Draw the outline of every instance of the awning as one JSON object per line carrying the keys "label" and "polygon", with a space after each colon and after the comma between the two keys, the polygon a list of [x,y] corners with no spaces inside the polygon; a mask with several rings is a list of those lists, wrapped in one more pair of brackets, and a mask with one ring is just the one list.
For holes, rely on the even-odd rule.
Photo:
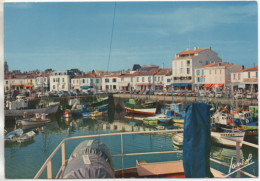
{"label": "awning", "polygon": [[238,88],[245,88],[245,84],[238,84]]}
{"label": "awning", "polygon": [[128,87],[129,83],[118,83],[119,86],[124,87]]}
{"label": "awning", "polygon": [[220,87],[224,87],[224,84],[216,84]]}
{"label": "awning", "polygon": [[169,86],[180,87],[185,87],[189,85],[188,83],[174,83]]}
{"label": "awning", "polygon": [[213,87],[217,84],[213,84],[208,88],[215,88]]}
{"label": "awning", "polygon": [[89,86],[80,86],[80,89],[88,89],[92,87]]}
{"label": "awning", "polygon": [[21,86],[23,84],[19,83],[15,83],[11,84],[11,86]]}
{"label": "awning", "polygon": [[151,83],[136,83],[136,86],[146,86],[153,85]]}
{"label": "awning", "polygon": [[203,88],[210,88],[212,84],[204,84]]}
{"label": "awning", "polygon": [[27,87],[33,87],[33,85],[24,85],[25,89]]}

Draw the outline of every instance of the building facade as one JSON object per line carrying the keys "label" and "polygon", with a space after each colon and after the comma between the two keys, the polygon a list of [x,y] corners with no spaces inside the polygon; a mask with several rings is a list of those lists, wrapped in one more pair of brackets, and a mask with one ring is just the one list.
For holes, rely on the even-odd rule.
{"label": "building facade", "polygon": [[54,73],[53,71],[49,77],[50,77],[50,91],[69,91],[71,86],[70,83],[71,85],[70,81],[73,76],[69,71],[54,71]]}

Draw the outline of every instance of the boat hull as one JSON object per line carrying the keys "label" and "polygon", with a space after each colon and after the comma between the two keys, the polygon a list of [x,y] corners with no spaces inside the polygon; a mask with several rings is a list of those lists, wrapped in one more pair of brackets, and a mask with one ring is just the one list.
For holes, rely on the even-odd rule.
{"label": "boat hull", "polygon": [[151,116],[155,115],[156,111],[156,108],[152,108],[140,109],[135,109],[127,107],[125,107],[126,111],[130,113],[142,114],[151,115],[153,115]]}
{"label": "boat hull", "polygon": [[[242,142],[244,140],[245,132],[237,133],[217,132],[211,132],[212,143],[213,141],[214,143],[230,147],[236,147],[236,142],[232,140],[229,139],[236,139]],[[239,143],[239,146],[242,147],[242,143]]]}
{"label": "boat hull", "polygon": [[44,108],[34,109],[15,110],[5,110],[5,117],[16,117],[23,116],[24,112],[25,113],[28,115],[35,115],[37,113],[41,114],[44,113],[49,114],[53,114],[57,112],[59,106],[58,105],[56,106]]}
{"label": "boat hull", "polygon": [[20,123],[22,126],[31,125],[36,125],[48,123],[50,122],[50,119],[45,119],[47,120],[21,120]]}

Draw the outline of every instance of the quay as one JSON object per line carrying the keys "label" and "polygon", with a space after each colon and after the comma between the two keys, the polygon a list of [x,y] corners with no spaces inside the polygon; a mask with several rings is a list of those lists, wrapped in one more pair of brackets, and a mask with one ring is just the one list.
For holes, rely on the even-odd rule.
{"label": "quay", "polygon": [[[183,96],[175,96],[157,95],[150,95],[150,98],[149,95],[144,95],[126,94],[113,94],[114,98],[122,98],[127,99],[131,98],[144,99],[149,99],[153,101],[157,101],[176,102],[183,102],[185,101],[185,97]],[[186,103],[194,102],[199,101],[205,102],[216,103],[216,101],[219,103],[228,105],[229,104],[232,102],[232,98],[217,98],[203,97],[197,98],[199,97],[188,97],[187,95],[186,99]],[[235,103],[237,106],[249,106],[258,105],[258,100],[256,99],[237,99],[236,98]]]}

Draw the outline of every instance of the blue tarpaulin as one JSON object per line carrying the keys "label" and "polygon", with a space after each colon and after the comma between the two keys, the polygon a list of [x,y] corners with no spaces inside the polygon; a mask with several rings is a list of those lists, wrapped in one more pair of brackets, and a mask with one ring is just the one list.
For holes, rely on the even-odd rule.
{"label": "blue tarpaulin", "polygon": [[88,89],[92,87],[89,86],[80,86],[80,89]]}
{"label": "blue tarpaulin", "polygon": [[183,152],[183,165],[186,178],[202,178],[209,177],[207,178],[214,177],[210,171],[210,156],[211,142],[210,131],[211,127],[210,120],[210,105],[203,103],[199,102],[190,103],[186,108],[186,111],[184,123],[184,129]]}
{"label": "blue tarpaulin", "polygon": [[174,83],[169,86],[180,87],[185,87],[189,85],[188,83]]}

